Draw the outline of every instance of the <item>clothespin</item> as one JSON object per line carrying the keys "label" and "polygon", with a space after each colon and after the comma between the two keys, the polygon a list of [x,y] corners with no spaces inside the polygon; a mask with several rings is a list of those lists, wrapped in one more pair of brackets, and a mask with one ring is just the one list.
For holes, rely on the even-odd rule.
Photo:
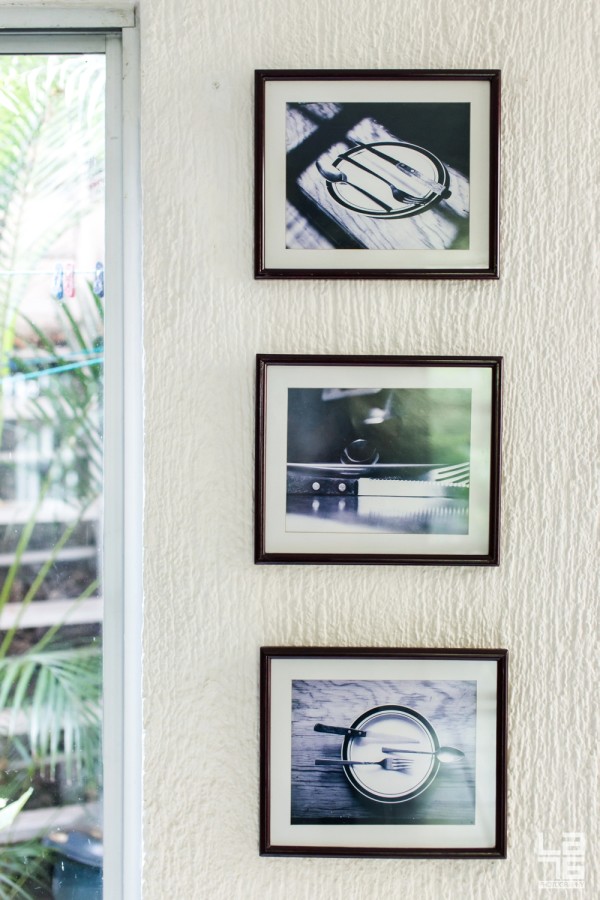
{"label": "clothespin", "polygon": [[51,292],[55,299],[62,301],[64,297],[64,284],[63,267],[61,263],[57,263],[55,267],[52,290]]}
{"label": "clothespin", "polygon": [[104,267],[101,262],[97,262],[95,268],[95,272],[93,284],[93,291],[96,296],[100,298],[104,298]]}
{"label": "clothespin", "polygon": [[64,291],[67,298],[75,298],[74,264],[72,263],[67,263],[65,267],[64,286]]}

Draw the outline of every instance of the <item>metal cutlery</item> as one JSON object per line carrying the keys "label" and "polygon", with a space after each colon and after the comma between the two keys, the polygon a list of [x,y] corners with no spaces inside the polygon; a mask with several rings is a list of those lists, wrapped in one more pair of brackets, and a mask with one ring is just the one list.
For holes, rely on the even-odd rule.
{"label": "metal cutlery", "polygon": [[460,759],[464,758],[464,753],[460,750],[456,748],[442,746],[436,751],[422,751],[411,749],[388,747],[381,747],[383,753],[424,755],[433,756],[439,761],[445,763],[455,762]]}
{"label": "metal cutlery", "polygon": [[387,770],[394,771],[405,771],[408,766],[405,761],[391,757],[387,757],[380,760],[373,761],[361,760],[351,760],[327,758],[319,758],[315,759],[315,765],[326,766],[344,766],[367,765],[377,765]]}
{"label": "metal cutlery", "polygon": [[[431,192],[435,193],[443,199],[445,199],[451,196],[451,191],[444,185],[432,180],[421,172],[415,169],[409,165],[382,151],[378,148],[372,145],[367,145],[357,142],[357,146],[367,151],[393,165],[402,173],[418,180]],[[410,197],[412,201],[422,201],[423,197]]]}
{"label": "metal cutlery", "polygon": [[366,731],[347,727],[327,725],[320,723],[314,725],[314,730],[318,732],[332,734],[337,734],[358,737],[366,737]]}
{"label": "metal cutlery", "polygon": [[345,183],[359,192],[387,212],[392,212],[391,207],[382,200],[369,192],[360,186],[350,181],[347,175],[341,171],[333,171],[324,169],[317,159],[316,164],[317,169],[322,177],[329,182],[334,183]]}
{"label": "metal cutlery", "polygon": [[401,189],[381,173],[364,165],[352,156],[348,156],[347,161],[351,164],[383,182],[388,186],[395,200],[402,203],[415,202],[422,202],[422,198],[417,198],[410,195]]}
{"label": "metal cutlery", "polygon": [[401,740],[406,743],[418,743],[417,740],[406,737],[402,737],[398,734],[394,735],[373,733],[370,734],[366,731],[349,727],[327,725],[320,723],[314,725],[314,730],[321,733],[333,734],[337,734],[345,736],[360,738],[365,738],[369,736],[378,741],[396,741]]}

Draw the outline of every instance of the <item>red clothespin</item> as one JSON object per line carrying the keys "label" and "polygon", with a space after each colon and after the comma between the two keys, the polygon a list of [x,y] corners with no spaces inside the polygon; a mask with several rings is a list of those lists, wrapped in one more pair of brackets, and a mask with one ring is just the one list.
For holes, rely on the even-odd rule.
{"label": "red clothespin", "polygon": [[73,263],[67,263],[65,267],[64,285],[64,289],[66,297],[71,298],[75,298],[75,277],[74,279],[75,272]]}

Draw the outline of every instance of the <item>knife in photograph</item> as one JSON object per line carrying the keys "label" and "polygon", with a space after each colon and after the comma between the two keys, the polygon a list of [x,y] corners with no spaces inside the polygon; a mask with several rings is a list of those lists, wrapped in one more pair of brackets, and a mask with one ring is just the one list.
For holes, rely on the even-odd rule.
{"label": "knife in photograph", "polygon": [[367,733],[361,730],[348,727],[331,726],[318,723],[314,725],[314,730],[322,733],[333,734],[356,737],[366,737]]}
{"label": "knife in photograph", "polygon": [[429,464],[413,464],[409,465],[391,464],[356,465],[287,463],[287,495],[384,496],[447,498],[467,498],[470,479],[469,463],[446,466],[433,466]]}
{"label": "knife in photograph", "polygon": [[[352,737],[359,737],[364,738],[369,736],[366,731],[349,727],[335,726],[331,726],[318,723],[314,726],[314,730],[321,733],[334,734]],[[402,737],[401,735],[389,735],[373,733],[372,738],[378,741],[392,741],[397,742],[401,740],[404,743],[419,743],[419,741],[414,739]]]}

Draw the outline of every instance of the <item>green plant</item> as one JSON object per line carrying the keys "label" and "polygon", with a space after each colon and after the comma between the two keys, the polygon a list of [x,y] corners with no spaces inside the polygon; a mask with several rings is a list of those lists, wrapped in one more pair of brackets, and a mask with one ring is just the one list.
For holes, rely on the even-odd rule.
{"label": "green plant", "polygon": [[[4,900],[12,900],[18,898],[29,899],[32,890],[44,889],[47,882],[47,851],[36,842],[31,842],[25,846],[0,846],[0,897]],[[11,826],[31,795],[33,789],[29,788],[15,801],[8,803],[6,798],[0,798],[0,833]]]}
{"label": "green plant", "polygon": [[[48,591],[46,586],[60,565],[59,556],[70,543],[101,492],[102,458],[101,411],[102,389],[102,300],[91,291],[82,317],[82,304],[55,303],[55,313],[61,325],[50,332],[20,312],[30,272],[49,254],[57,238],[69,231],[97,200],[92,196],[94,183],[101,184],[103,177],[104,62],[101,56],[0,56],[0,445],[4,423],[3,383],[23,379],[40,388],[28,399],[27,413],[17,424],[21,434],[50,428],[55,437],[51,461],[41,475],[39,492],[28,519],[22,526],[0,589],[0,613],[17,594],[20,612],[14,624],[0,636],[0,707],[5,713],[0,743],[0,795],[27,801],[33,779],[42,771],[54,778],[60,765],[66,779],[77,779],[96,792],[99,782],[102,659],[99,641],[73,643],[64,630],[74,609],[99,588],[93,575],[76,591],[66,617],[40,635],[32,632],[24,645],[20,626],[27,609]],[[36,840],[15,846],[0,846],[0,899],[34,896],[47,853]],[[40,512],[50,497],[60,497],[68,513],[47,547],[46,558],[34,574],[24,577],[25,561],[32,546],[39,546]]]}
{"label": "green plant", "polygon": [[57,240],[90,209],[91,199],[81,200],[95,173],[98,178],[103,171],[103,109],[104,65],[101,57],[85,56],[0,56],[0,269],[10,276],[0,278],[0,302],[1,358],[6,362],[13,346],[16,314],[29,280],[27,275],[18,274],[19,270],[32,270]]}
{"label": "green plant", "polygon": [[0,900],[32,900],[39,896],[48,897],[49,867],[48,863],[49,853],[39,842],[31,841],[25,844],[0,846]]}
{"label": "green plant", "polygon": [[[95,794],[100,783],[102,659],[100,645],[71,646],[63,637],[69,614],[22,653],[12,651],[23,615],[43,589],[46,580],[56,566],[60,552],[69,542],[89,507],[97,500],[101,490],[101,426],[102,366],[88,363],[101,361],[102,301],[90,291],[91,304],[96,313],[91,332],[87,335],[67,303],[61,305],[59,312],[64,321],[63,342],[59,348],[31,322],[27,322],[36,344],[14,364],[15,378],[33,378],[41,384],[40,394],[29,399],[28,416],[21,425],[26,431],[52,425],[56,436],[55,452],[30,517],[22,530],[0,592],[0,614],[9,601],[38,522],[39,511],[50,492],[59,486],[73,513],[70,521],[65,524],[21,600],[19,616],[0,642],[0,709],[11,710],[5,724],[6,790],[13,796],[29,784],[41,765],[52,777],[61,763],[66,780],[76,780]],[[27,871],[43,875],[45,853],[37,841],[0,849],[0,885],[12,884],[16,891],[27,859]],[[73,600],[69,613],[99,589],[94,577]],[[66,357],[81,361],[75,368],[64,371],[59,362]],[[75,468],[80,475],[70,487],[65,482],[65,474]],[[31,896],[24,892],[5,896]]]}
{"label": "green plant", "polygon": [[[102,320],[102,302],[89,290],[98,319],[92,336],[86,336],[69,306],[62,303],[61,313],[69,327],[64,330],[67,346],[57,348],[33,323],[29,323],[37,339],[34,366],[25,357],[20,360],[15,378],[33,376],[44,383],[40,395],[29,400],[30,417],[25,420],[23,427],[36,430],[43,425],[52,425],[56,439],[55,453],[29,520],[22,530],[0,592],[0,614],[9,601],[37,524],[39,512],[49,492],[59,484],[72,512],[71,520],[65,524],[21,600],[19,616],[0,642],[0,709],[10,709],[6,736],[18,738],[21,721],[27,720],[31,767],[41,758],[53,773],[60,758],[70,779],[78,772],[91,773],[98,767],[100,733],[101,651],[98,646],[66,646],[60,636],[68,618],[49,628],[42,637],[23,653],[11,652],[23,615],[36,598],[90,505],[97,500],[101,492],[101,460],[100,403],[102,388],[102,367],[88,364],[91,359],[100,360],[97,336]],[[57,359],[66,352],[71,359],[77,352],[84,358],[77,368],[55,374]],[[98,579],[92,578],[73,600],[70,612],[99,589]],[[70,488],[65,482],[65,474],[77,460],[80,476]]]}

